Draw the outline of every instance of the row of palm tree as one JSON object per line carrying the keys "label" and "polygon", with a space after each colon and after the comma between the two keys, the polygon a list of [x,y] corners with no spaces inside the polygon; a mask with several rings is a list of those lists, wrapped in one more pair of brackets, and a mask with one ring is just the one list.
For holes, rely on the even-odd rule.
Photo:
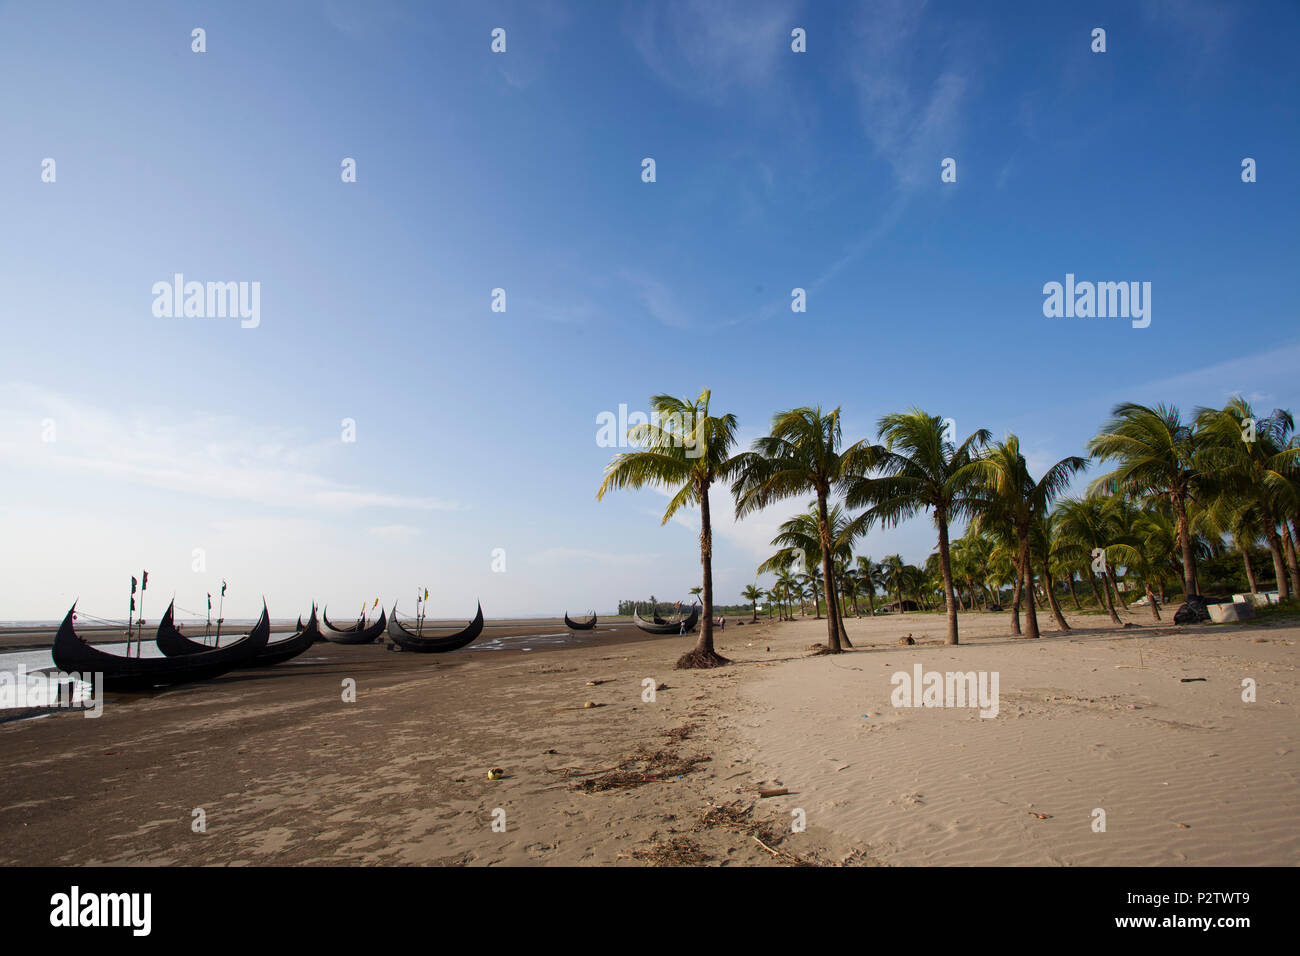
{"label": "row of palm tree", "polygon": [[[1241,397],[1221,409],[1199,409],[1187,423],[1173,407],[1120,404],[1088,446],[1089,458],[1069,455],[1034,477],[1015,434],[996,442],[985,428],[957,442],[943,419],[915,408],[880,418],[875,439],[843,446],[839,411],[809,406],[780,412],[748,452],[733,453],[737,424],[735,415],[712,416],[708,389],[693,401],[660,394],[652,398],[653,420],[628,430],[632,450],[614,455],[596,497],[615,489],[660,485],[674,492],[662,520],[665,524],[686,505],[700,508],[703,623],[698,645],[678,661],[678,667],[712,667],[728,663],[713,647],[712,523],[709,492],[716,483],[728,482],[738,520],[787,499],[813,496],[808,508],[783,523],[772,543],[779,549],[758,568],[778,578],[766,595],[783,616],[808,596],[819,618],[824,599],[828,650],[838,652],[851,644],[844,626],[845,598],[856,611],[858,595],[866,594],[873,612],[877,586],[905,609],[906,593],[928,608],[937,588],[947,615],[947,644],[958,644],[962,582],[974,607],[977,577],[984,588],[1011,583],[1012,630],[1019,635],[1022,607],[1027,637],[1039,637],[1037,603],[1040,592],[1059,628],[1069,629],[1055,594],[1061,578],[1078,604],[1074,578],[1085,569],[1100,607],[1103,592],[1113,620],[1117,564],[1143,585],[1155,615],[1175,556],[1185,598],[1197,595],[1197,550],[1226,532],[1247,557],[1251,538],[1265,538],[1282,599],[1289,595],[1284,566],[1289,566],[1292,591],[1300,591],[1295,545],[1300,538],[1300,448],[1291,414],[1279,410],[1261,419]],[[876,526],[891,527],[920,514],[929,514],[936,527],[936,551],[921,569],[893,555],[878,563],[853,554],[853,543]],[[1084,498],[1059,500],[1091,458],[1115,467],[1092,482]],[[954,523],[965,523],[965,534],[954,543],[949,536]]]}

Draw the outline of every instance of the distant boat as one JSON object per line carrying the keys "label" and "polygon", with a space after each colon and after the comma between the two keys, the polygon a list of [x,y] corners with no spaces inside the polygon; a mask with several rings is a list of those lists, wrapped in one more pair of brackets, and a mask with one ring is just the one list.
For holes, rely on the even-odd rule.
{"label": "distant boat", "polygon": [[[308,622],[304,628],[299,615],[297,632],[289,638],[267,643],[261,652],[235,666],[241,668],[262,667],[269,666],[289,660],[297,656],[322,639],[314,606]],[[212,646],[201,643],[183,635],[174,627],[160,624],[156,641],[161,651],[168,657],[183,657],[207,652],[213,650]]]}
{"label": "distant boat", "polygon": [[686,632],[692,631],[698,622],[699,614],[699,606],[692,606],[691,613],[684,621],[678,622],[650,623],[641,618],[634,608],[633,623],[642,630],[648,633],[659,634],[679,634],[684,626]]}
{"label": "distant boat", "polygon": [[393,642],[406,651],[441,653],[457,650],[473,642],[481,634],[484,624],[484,618],[480,602],[475,619],[464,629],[448,635],[426,637],[407,628],[397,620],[395,604],[393,614],[388,621],[387,633]]}
{"label": "distant boat", "polygon": [[320,629],[325,639],[334,643],[345,644],[359,644],[372,643],[384,633],[387,623],[387,619],[383,608],[377,621],[368,627],[364,626],[364,621],[344,629],[337,628],[330,624],[322,609],[322,617],[325,623]]}
{"label": "distant boat", "polygon": [[[64,673],[77,672],[85,675],[103,673],[105,689],[116,691],[145,691],[153,688],[210,679],[235,668],[260,653],[266,646],[270,634],[269,616],[264,602],[263,614],[250,633],[226,647],[207,650],[182,657],[138,658],[121,656],[103,651],[88,644],[75,633],[73,622],[75,602],[58,629],[52,650],[55,666]],[[174,601],[163,617],[158,627],[173,629]]]}
{"label": "distant boat", "polygon": [[568,627],[574,630],[590,630],[594,629],[597,622],[597,616],[594,612],[589,621],[583,621],[581,622],[572,620],[568,615],[566,610],[564,617],[565,622]]}

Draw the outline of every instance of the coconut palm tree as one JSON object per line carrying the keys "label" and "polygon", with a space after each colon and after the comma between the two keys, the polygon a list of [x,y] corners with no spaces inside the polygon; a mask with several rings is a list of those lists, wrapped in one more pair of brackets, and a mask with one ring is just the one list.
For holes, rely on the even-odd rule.
{"label": "coconut palm tree", "polygon": [[1241,554],[1249,590],[1253,595],[1259,592],[1251,554],[1263,535],[1264,519],[1253,500],[1226,491],[1217,495],[1200,517],[1202,522],[1218,535],[1230,535],[1235,549]]}
{"label": "coconut palm tree", "polygon": [[744,601],[751,603],[753,611],[751,623],[756,623],[757,617],[757,601],[763,597],[763,591],[756,585],[747,585],[742,592],[742,597]]}
{"label": "coconut palm tree", "polygon": [[882,586],[887,593],[896,593],[900,613],[905,613],[903,590],[906,583],[905,563],[899,554],[885,556],[879,566]]}
{"label": "coconut palm tree", "polygon": [[849,470],[856,474],[845,483],[845,504],[851,508],[864,507],[868,509],[858,520],[865,528],[878,521],[890,527],[918,513],[931,511],[938,534],[938,558],[947,613],[947,645],[958,645],[958,611],[953,588],[949,535],[949,521],[969,518],[974,486],[974,472],[970,466],[992,435],[987,429],[976,430],[958,446],[948,440],[944,419],[913,408],[908,411],[884,416],[877,422],[879,445],[857,444],[846,455]]}
{"label": "coconut palm tree", "polygon": [[856,561],[858,579],[867,596],[871,616],[875,616],[874,600],[877,586],[880,580],[878,570],[870,556],[857,556]]}
{"label": "coconut palm tree", "polygon": [[777,579],[776,586],[780,595],[783,612],[783,620],[793,620],[791,600],[798,594],[798,584],[793,574],[787,566],[776,571]]}
{"label": "coconut palm tree", "polygon": [[1111,418],[1088,444],[1088,453],[1102,461],[1113,460],[1119,464],[1116,469],[1096,479],[1089,488],[1143,497],[1164,497],[1170,502],[1178,532],[1182,553],[1184,601],[1197,594],[1196,565],[1188,512],[1188,503],[1204,490],[1207,480],[1202,452],[1205,442],[1195,425],[1183,422],[1178,409],[1163,404],[1151,407],[1135,403],[1122,403],[1114,407]]}
{"label": "coconut palm tree", "polygon": [[1031,547],[1042,573],[1043,589],[1053,617],[1061,631],[1069,631],[1070,627],[1063,615],[1055,594],[1055,583],[1052,567],[1051,545],[1054,534],[1051,512],[1044,510],[1035,516],[1032,528]]}
{"label": "coconut palm tree", "polygon": [[1013,531],[1017,544],[1016,565],[1026,606],[1026,636],[1032,639],[1040,637],[1034,601],[1034,578],[1031,557],[1031,536],[1035,519],[1047,512],[1052,501],[1067,487],[1072,476],[1086,468],[1086,460],[1077,456],[1070,456],[1059,461],[1046,471],[1041,479],[1035,481],[1029,472],[1016,435],[1008,435],[1006,439],[989,447],[974,464],[980,489],[977,498],[970,506],[978,520],[1008,527]]}
{"label": "coconut palm tree", "polygon": [[1263,517],[1262,530],[1274,561],[1280,599],[1286,599],[1289,593],[1283,567],[1284,562],[1289,565],[1293,591],[1300,591],[1300,574],[1290,534],[1278,535],[1279,521],[1286,532],[1286,516],[1295,512],[1295,483],[1300,448],[1292,447],[1291,439],[1294,423],[1289,412],[1276,410],[1268,417],[1258,418],[1248,402],[1235,395],[1223,409],[1199,409],[1196,422],[1205,445],[1204,457],[1214,465],[1219,487],[1249,499]]}
{"label": "coconut palm tree", "polygon": [[[816,496],[823,579],[828,594],[837,593],[832,563],[835,547],[829,517],[829,497],[832,491],[839,488],[846,477],[840,448],[842,436],[838,408],[825,414],[820,407],[803,407],[778,413],[773,419],[770,434],[755,441],[752,451],[737,456],[732,492],[736,500],[736,517],[742,518],[775,502],[813,492]],[[828,646],[831,653],[842,651],[843,628],[835,601],[827,603]]]}
{"label": "coconut palm tree", "polygon": [[610,490],[658,486],[676,490],[661,519],[664,525],[683,507],[698,505],[701,519],[700,546],[702,573],[702,633],[695,648],[677,660],[677,668],[709,668],[731,663],[713,649],[712,531],[709,492],[714,482],[730,478],[735,460],[731,456],[737,425],[735,415],[711,416],[710,407],[711,391],[705,388],[695,401],[664,395],[653,396],[649,403],[658,420],[630,428],[627,437],[636,450],[616,454],[609,464],[597,494],[598,501]]}
{"label": "coconut palm tree", "polygon": [[1098,589],[1094,566],[1098,558],[1102,558],[1101,567],[1106,567],[1107,525],[1102,500],[1095,496],[1084,499],[1070,498],[1063,499],[1056,508],[1055,528],[1061,549],[1073,547],[1087,571],[1088,577],[1099,608],[1105,606],[1113,623],[1119,626],[1123,623],[1114,606],[1107,580],[1103,578],[1104,599]]}

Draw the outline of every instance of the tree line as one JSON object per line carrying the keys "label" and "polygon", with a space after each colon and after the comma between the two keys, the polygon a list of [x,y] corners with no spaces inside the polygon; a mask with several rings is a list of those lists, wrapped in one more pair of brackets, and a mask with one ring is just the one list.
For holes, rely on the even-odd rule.
{"label": "tree line", "polygon": [[[1068,629],[1056,594],[1063,579],[1077,606],[1076,578],[1118,624],[1116,602],[1125,603],[1120,576],[1140,586],[1155,618],[1172,584],[1185,600],[1199,594],[1198,564],[1224,551],[1226,537],[1240,554],[1250,591],[1256,591],[1260,571],[1250,557],[1261,540],[1271,561],[1274,584],[1282,600],[1300,590],[1296,545],[1300,538],[1300,442],[1289,410],[1258,416],[1245,399],[1234,397],[1222,408],[1199,408],[1187,419],[1175,406],[1120,403],[1088,444],[1086,456],[1067,456],[1037,475],[1031,474],[1015,434],[998,441],[984,428],[957,442],[941,417],[914,408],[879,418],[876,437],[845,445],[838,411],[809,406],[776,413],[768,433],[746,451],[735,451],[736,417],[712,414],[708,389],[693,401],[660,394],[650,399],[658,420],[628,429],[629,451],[616,454],[606,468],[597,498],[614,489],[659,485],[673,492],[662,523],[687,506],[699,507],[703,619],[698,645],[678,661],[678,667],[712,667],[730,663],[713,649],[712,522],[710,492],[715,484],[727,485],[738,520],[785,499],[812,496],[807,510],[784,522],[773,543],[779,549],[757,569],[777,576],[773,588],[747,587],[743,597],[752,604],[765,597],[784,613],[809,590],[818,613],[825,597],[828,650],[834,654],[851,645],[844,624],[846,598],[852,608],[864,596],[873,612],[877,593],[894,598],[899,609],[943,605],[947,614],[947,644],[959,644],[958,611],[1000,606],[1003,587],[1010,586],[1012,633],[1039,637],[1038,602],[1044,600],[1059,628]],[[919,514],[929,515],[936,529],[936,550],[922,569],[892,554],[879,562],[853,554],[853,544],[875,527],[890,527]],[[1108,468],[1079,497],[1064,497],[1071,483],[1093,461]],[[964,533],[954,542],[949,531],[964,522]]]}

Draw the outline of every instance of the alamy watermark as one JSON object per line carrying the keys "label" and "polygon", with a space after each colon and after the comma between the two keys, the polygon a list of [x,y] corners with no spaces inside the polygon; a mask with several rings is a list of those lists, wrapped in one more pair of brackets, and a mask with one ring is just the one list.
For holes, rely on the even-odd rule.
{"label": "alamy watermark", "polygon": [[241,328],[257,328],[260,323],[260,281],[212,282],[185,281],[183,274],[175,273],[172,282],[161,281],[154,283],[151,292],[155,296],[151,312],[157,318],[214,318],[239,317]]}
{"label": "alamy watermark", "polygon": [[668,437],[673,447],[685,447],[687,458],[699,458],[703,453],[695,434],[695,417],[689,414],[683,415],[672,413],[662,416],[656,411],[648,414],[640,411],[629,412],[627,403],[619,403],[618,412],[602,411],[596,415],[596,444],[602,448],[646,447],[647,443],[631,441],[628,437],[629,429],[647,425]]}
{"label": "alamy watermark", "polygon": [[905,671],[895,671],[889,682],[895,687],[891,695],[891,704],[895,707],[980,707],[980,718],[995,718],[999,710],[999,672],[923,672],[922,664],[916,663],[911,674]]}
{"label": "alamy watermark", "polygon": [[1051,280],[1042,287],[1044,296],[1043,315],[1050,318],[1068,317],[1131,318],[1132,328],[1147,328],[1151,321],[1151,282],[1076,282],[1074,274],[1067,273],[1064,284]]}
{"label": "alamy watermark", "polygon": [[103,672],[89,673],[50,671],[27,672],[26,665],[19,663],[15,671],[0,671],[0,711],[12,709],[83,709],[87,718],[102,717],[104,698],[104,676]]}

